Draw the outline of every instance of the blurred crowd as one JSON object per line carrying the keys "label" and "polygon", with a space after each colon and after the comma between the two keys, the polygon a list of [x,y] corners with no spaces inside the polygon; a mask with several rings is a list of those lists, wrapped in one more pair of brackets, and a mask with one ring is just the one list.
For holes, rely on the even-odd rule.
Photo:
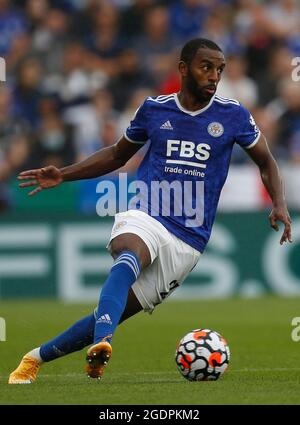
{"label": "blurred crowd", "polygon": [[[6,60],[6,82],[0,82],[0,210],[9,204],[8,183],[19,170],[53,164],[60,167],[82,159],[101,147],[113,144],[122,134],[140,103],[149,95],[168,94],[179,90],[179,79],[177,71],[178,56],[182,45],[191,38],[200,36],[214,40],[223,50],[227,59],[227,66],[218,90],[219,95],[238,99],[250,110],[267,138],[274,154],[279,161],[300,164],[300,80],[291,77],[296,73],[294,57],[300,57],[300,0],[161,0],[0,0],[0,56]],[[235,149],[232,162],[243,163],[249,160],[241,149]],[[137,156],[125,166],[127,171],[133,171],[141,158]]]}

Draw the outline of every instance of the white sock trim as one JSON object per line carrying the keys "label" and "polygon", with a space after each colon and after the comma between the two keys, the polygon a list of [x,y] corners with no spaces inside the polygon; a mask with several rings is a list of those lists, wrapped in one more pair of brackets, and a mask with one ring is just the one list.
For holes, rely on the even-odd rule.
{"label": "white sock trim", "polygon": [[32,357],[38,361],[39,363],[43,363],[43,361],[40,355],[40,347],[37,348],[35,348],[26,354]]}

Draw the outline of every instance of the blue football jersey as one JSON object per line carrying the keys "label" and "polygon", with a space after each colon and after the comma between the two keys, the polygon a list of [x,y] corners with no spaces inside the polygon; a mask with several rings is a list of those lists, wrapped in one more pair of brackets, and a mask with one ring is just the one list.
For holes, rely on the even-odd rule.
{"label": "blue football jersey", "polygon": [[125,133],[126,139],[132,143],[149,144],[148,150],[137,172],[137,195],[129,205],[129,209],[139,209],[152,216],[164,225],[169,231],[188,244],[203,253],[210,236],[221,191],[227,177],[233,145],[237,143],[244,148],[248,149],[255,145],[259,138],[260,132],[248,110],[236,100],[225,98],[215,95],[206,107],[197,111],[186,111],[180,103],[176,93],[166,96],[148,97],[137,111]]}

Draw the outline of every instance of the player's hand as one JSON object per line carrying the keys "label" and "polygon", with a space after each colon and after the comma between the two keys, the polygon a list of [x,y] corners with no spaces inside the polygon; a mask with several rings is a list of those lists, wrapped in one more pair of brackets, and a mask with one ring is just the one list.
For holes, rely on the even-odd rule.
{"label": "player's hand", "polygon": [[59,169],[54,166],[48,166],[43,168],[24,171],[17,176],[18,180],[28,180],[27,182],[21,183],[20,182],[19,187],[25,188],[23,187],[38,186],[28,194],[32,196],[38,193],[44,189],[52,188],[59,185],[63,181],[61,173]]}
{"label": "player's hand", "polygon": [[274,207],[271,212],[269,216],[269,220],[272,228],[277,231],[279,230],[279,225],[278,227],[277,221],[281,221],[284,225],[284,230],[280,240],[281,245],[285,242],[289,241],[290,243],[294,242],[292,241],[291,230],[291,225],[292,221],[286,206],[281,206],[283,207]]}

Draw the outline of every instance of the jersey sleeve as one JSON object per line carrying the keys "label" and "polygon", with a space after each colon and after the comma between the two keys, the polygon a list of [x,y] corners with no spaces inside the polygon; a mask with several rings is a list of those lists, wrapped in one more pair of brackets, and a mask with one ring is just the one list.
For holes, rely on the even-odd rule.
{"label": "jersey sleeve", "polygon": [[136,112],[124,134],[125,138],[130,142],[138,144],[145,144],[149,138],[148,134],[147,125],[148,120],[147,117],[147,104],[145,99],[143,104],[138,108]]}
{"label": "jersey sleeve", "polygon": [[240,112],[239,116],[237,132],[235,140],[240,146],[246,149],[252,148],[258,141],[261,133],[253,117],[247,109],[242,105],[240,105]]}

